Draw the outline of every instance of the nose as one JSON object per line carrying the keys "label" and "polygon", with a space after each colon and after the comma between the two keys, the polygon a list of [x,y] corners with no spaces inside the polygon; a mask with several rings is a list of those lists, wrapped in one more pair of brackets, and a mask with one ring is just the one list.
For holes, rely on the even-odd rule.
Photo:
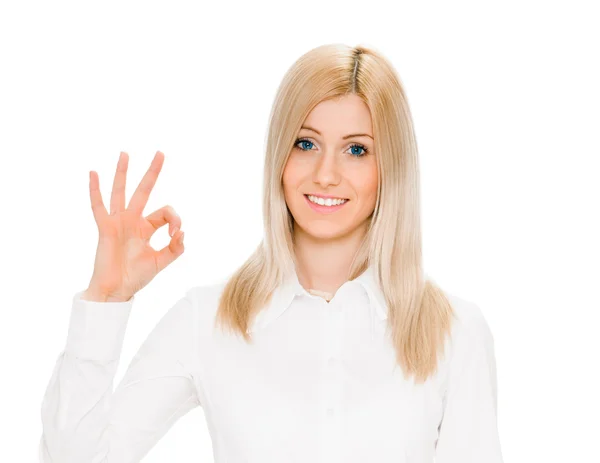
{"label": "nose", "polygon": [[316,162],[313,175],[313,181],[325,189],[329,185],[337,185],[340,181],[340,174],[337,156],[335,154],[332,149],[327,152]]}

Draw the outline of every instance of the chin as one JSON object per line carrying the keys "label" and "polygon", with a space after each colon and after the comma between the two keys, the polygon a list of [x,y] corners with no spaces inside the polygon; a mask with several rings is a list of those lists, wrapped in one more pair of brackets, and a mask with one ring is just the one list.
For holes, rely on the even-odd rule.
{"label": "chin", "polygon": [[320,240],[330,240],[340,238],[348,234],[348,231],[346,227],[338,226],[330,223],[320,226],[314,223],[307,227],[303,227],[296,223],[296,225],[300,227],[305,234],[315,239]]}

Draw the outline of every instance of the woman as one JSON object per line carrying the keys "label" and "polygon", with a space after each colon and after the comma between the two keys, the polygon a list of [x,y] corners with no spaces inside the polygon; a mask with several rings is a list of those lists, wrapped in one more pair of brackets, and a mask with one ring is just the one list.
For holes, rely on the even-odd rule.
{"label": "woman", "polygon": [[[496,370],[492,335],[478,305],[444,292],[422,270],[419,177],[417,147],[407,100],[396,72],[381,54],[372,49],[335,44],[318,47],[303,55],[285,75],[272,108],[264,169],[264,238],[251,257],[229,278],[220,283],[192,288],[167,312],[137,352],[115,392],[110,392],[134,295],[184,251],[180,217],[168,206],[145,217],[141,216],[165,156],[159,151],[125,209],[124,190],[128,156],[120,154],[108,215],[100,195],[96,172],[89,173],[91,202],[100,237],[90,287],[74,296],[67,344],[56,365],[42,404],[43,433],[39,458],[45,462],[138,462],[181,416],[199,405],[205,410],[216,462],[379,462],[502,463],[497,426]],[[153,232],[168,223],[172,238],[168,246],[157,252],[148,245]]]}

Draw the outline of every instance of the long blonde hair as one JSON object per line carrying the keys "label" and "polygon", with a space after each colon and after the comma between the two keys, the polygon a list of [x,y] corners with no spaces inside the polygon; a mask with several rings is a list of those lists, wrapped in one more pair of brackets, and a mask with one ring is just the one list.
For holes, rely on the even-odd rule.
{"label": "long blonde hair", "polygon": [[416,382],[424,381],[437,370],[439,356],[443,353],[444,339],[449,334],[453,311],[448,299],[437,285],[425,277],[422,265],[418,152],[409,105],[400,80],[391,64],[376,50],[363,46],[350,47],[343,44],[327,44],[315,48],[301,56],[285,74],[276,95],[270,115],[264,166],[263,205],[264,237],[250,257],[227,281],[220,298],[215,323],[242,335],[247,343],[251,341],[247,330],[259,311],[268,304],[274,291],[284,280],[295,264],[293,237],[294,221],[284,199],[282,177],[285,165],[303,121],[319,102],[352,94],[360,96],[370,109],[379,176],[377,200],[363,244],[357,251],[347,279],[352,280],[372,265],[389,309],[387,318],[397,360],[406,378],[413,375]]}

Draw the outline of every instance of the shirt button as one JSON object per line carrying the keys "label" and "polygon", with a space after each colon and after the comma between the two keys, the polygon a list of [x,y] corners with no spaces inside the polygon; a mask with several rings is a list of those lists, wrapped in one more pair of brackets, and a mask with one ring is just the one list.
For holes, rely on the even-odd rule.
{"label": "shirt button", "polygon": [[335,358],[331,357],[329,358],[327,363],[330,368],[334,366],[336,362],[335,363]]}
{"label": "shirt button", "polygon": [[328,408],[327,411],[327,416],[329,417],[333,417],[334,415],[334,409],[332,408]]}

